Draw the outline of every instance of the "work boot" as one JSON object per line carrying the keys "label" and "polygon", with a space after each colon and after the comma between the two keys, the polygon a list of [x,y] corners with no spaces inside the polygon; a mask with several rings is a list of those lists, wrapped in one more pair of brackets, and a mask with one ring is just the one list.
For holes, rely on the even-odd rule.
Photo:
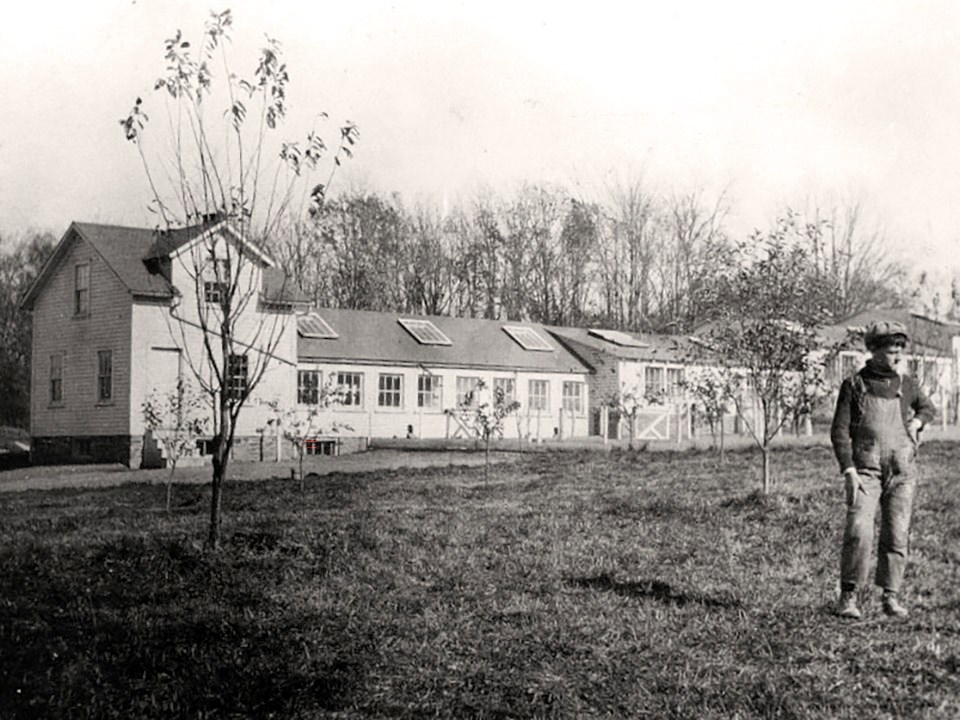
{"label": "work boot", "polygon": [[904,618],[908,616],[908,611],[899,601],[896,595],[890,594],[884,594],[882,602],[883,611],[888,616],[896,618]]}
{"label": "work boot", "polygon": [[840,597],[838,604],[838,615],[843,618],[854,619],[861,619],[861,612],[857,605],[857,596],[856,591],[842,591]]}

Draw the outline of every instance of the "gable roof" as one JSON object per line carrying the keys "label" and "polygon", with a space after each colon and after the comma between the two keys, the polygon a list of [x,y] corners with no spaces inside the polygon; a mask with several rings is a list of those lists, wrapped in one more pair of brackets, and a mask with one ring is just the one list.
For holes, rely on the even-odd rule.
{"label": "gable roof", "polygon": [[[165,259],[208,231],[226,223],[217,216],[211,216],[200,223],[187,227],[162,231],[155,229],[81,222],[73,222],[23,298],[21,305],[30,309],[70,245],[78,238],[89,244],[134,297],[170,298],[174,294],[172,285],[160,271],[158,260]],[[267,261],[264,283],[264,299],[271,302],[296,303],[304,301],[301,295],[264,254],[256,249],[256,253]]]}
{"label": "gable roof", "polygon": [[651,363],[688,364],[694,361],[694,345],[687,336],[672,335],[623,333],[638,342],[638,345],[626,345],[605,339],[585,328],[552,326],[548,329],[554,337],[567,346],[587,364],[591,364],[590,358],[601,355],[620,360]]}
{"label": "gable roof", "polygon": [[[552,373],[585,373],[589,370],[541,325],[530,323],[438,316],[423,316],[390,312],[321,308],[315,310],[337,333],[337,338],[317,338],[298,336],[298,358],[303,361],[341,362],[369,365],[455,367],[509,371],[515,370]],[[450,345],[422,344],[400,324],[399,319],[429,320],[451,341]],[[551,348],[550,352],[526,350],[504,330],[505,326],[530,328],[539,334]]]}

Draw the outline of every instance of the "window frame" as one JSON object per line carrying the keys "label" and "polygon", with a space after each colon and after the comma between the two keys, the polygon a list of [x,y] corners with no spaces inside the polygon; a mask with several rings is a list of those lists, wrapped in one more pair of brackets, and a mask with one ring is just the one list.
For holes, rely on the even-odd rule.
{"label": "window frame", "polygon": [[[565,380],[562,382],[561,395],[561,401],[564,412],[572,412],[576,415],[581,416],[585,414],[584,390],[584,385],[583,381]],[[576,394],[568,393],[568,389],[576,388]]]}
{"label": "window frame", "polygon": [[220,305],[227,291],[227,284],[221,281],[216,281],[204,280],[204,302],[211,305]]}
{"label": "window frame", "polygon": [[[114,385],[113,380],[114,374],[113,349],[102,349],[97,351],[96,398],[97,404],[110,404],[114,402]],[[109,362],[105,367],[104,358]]]}
{"label": "window frame", "polygon": [[[378,373],[377,400],[377,408],[385,410],[400,410],[404,408],[403,395],[403,373]],[[384,387],[385,380],[389,384],[396,380],[396,387]],[[395,400],[395,404],[392,402],[384,403],[385,399]]]}
{"label": "window frame", "polygon": [[[660,365],[644,365],[644,398],[655,397],[666,393],[666,366]],[[651,374],[655,374],[659,376],[659,382],[655,383],[651,381]]]}
{"label": "window frame", "polygon": [[231,400],[239,402],[243,400],[249,393],[249,361],[247,353],[239,354],[231,353],[228,359],[225,383],[225,390]]}
{"label": "window frame", "polygon": [[[48,398],[50,406],[59,406],[64,404],[64,378],[65,356],[64,352],[58,352],[50,355],[48,391]],[[54,374],[55,365],[58,365],[58,373]],[[55,359],[58,363],[54,363]]]}
{"label": "window frame", "polygon": [[[362,409],[364,406],[364,373],[356,371],[338,370],[336,374],[336,385],[340,393],[341,400],[340,405],[343,408],[354,409]],[[353,379],[357,379],[357,384],[354,388],[352,382],[343,382],[346,377]]]}
{"label": "window frame", "polygon": [[[73,302],[73,317],[89,317],[90,313],[91,279],[91,263],[88,261],[75,264]],[[81,271],[83,271],[85,286],[81,288]]]}
{"label": "window frame", "polygon": [[[418,376],[417,393],[417,408],[425,411],[436,410],[442,410],[443,396],[443,379],[441,375],[420,373]],[[426,380],[429,388],[424,387]],[[429,398],[429,402],[424,401]]]}
{"label": "window frame", "polygon": [[[540,379],[532,378],[528,380],[527,396],[528,400],[528,410],[543,413],[550,413],[550,381],[546,379]],[[534,391],[535,387],[538,388],[542,387],[544,391],[542,395]]]}
{"label": "window frame", "polygon": [[[479,376],[466,376],[456,375],[455,392],[456,408],[474,408],[477,404],[477,393],[479,385],[482,380]],[[469,381],[469,389],[466,393],[461,391],[461,386]]]}
{"label": "window frame", "polygon": [[495,402],[497,391],[502,388],[503,390],[504,404],[508,405],[517,400],[517,385],[516,378],[501,376],[493,378],[493,398]]}
{"label": "window frame", "polygon": [[[318,405],[320,396],[321,372],[316,369],[298,369],[297,382],[297,403],[300,405]],[[312,384],[304,382],[304,377],[313,376]]]}
{"label": "window frame", "polygon": [[[665,374],[665,388],[666,396],[673,399],[682,398],[684,394],[685,372],[685,368],[681,366],[667,366]],[[673,379],[670,378],[673,374]]]}

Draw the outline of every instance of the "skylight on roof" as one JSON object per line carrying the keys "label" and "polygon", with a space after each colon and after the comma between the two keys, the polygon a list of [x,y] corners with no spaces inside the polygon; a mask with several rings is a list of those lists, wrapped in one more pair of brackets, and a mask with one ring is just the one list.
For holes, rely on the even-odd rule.
{"label": "skylight on roof", "polygon": [[554,350],[533,328],[518,326],[504,326],[503,330],[509,334],[513,340],[514,340],[526,350],[531,351],[544,351],[549,352]]}
{"label": "skylight on roof", "polygon": [[627,347],[644,348],[649,347],[649,344],[642,341],[624,332],[615,330],[597,329],[589,329],[588,334],[602,339],[608,342],[621,346]]}
{"label": "skylight on roof", "polygon": [[307,338],[332,339],[338,338],[338,335],[326,321],[318,313],[312,312],[297,318],[297,327],[300,335]]}
{"label": "skylight on roof", "polygon": [[447,346],[452,345],[452,341],[435,326],[432,321],[421,319],[415,319],[399,318],[398,321],[419,343],[426,345],[442,345]]}

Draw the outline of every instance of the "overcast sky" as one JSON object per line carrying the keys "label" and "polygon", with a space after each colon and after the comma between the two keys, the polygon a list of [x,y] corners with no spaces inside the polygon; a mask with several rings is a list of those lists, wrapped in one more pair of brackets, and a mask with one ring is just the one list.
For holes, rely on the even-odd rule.
{"label": "overcast sky", "polygon": [[153,224],[144,208],[150,197],[135,152],[122,138],[118,122],[139,94],[149,100],[153,80],[161,74],[163,41],[178,28],[197,40],[209,10],[232,8],[235,21],[233,56],[243,71],[251,70],[264,32],[283,41],[290,69],[291,135],[298,135],[318,111],[358,123],[363,137],[349,174],[375,189],[440,199],[468,195],[481,183],[508,190],[522,180],[557,182],[589,195],[613,177],[643,176],[653,187],[680,190],[702,188],[710,198],[726,188],[734,233],[768,225],[779,206],[800,206],[808,196],[861,196],[905,257],[943,274],[960,273],[957,245],[960,225],[960,3],[948,2],[731,2],[451,2],[313,2],[238,0],[221,4],[164,0],[23,1],[5,9],[0,34],[0,232],[39,227],[62,233],[71,220]]}

